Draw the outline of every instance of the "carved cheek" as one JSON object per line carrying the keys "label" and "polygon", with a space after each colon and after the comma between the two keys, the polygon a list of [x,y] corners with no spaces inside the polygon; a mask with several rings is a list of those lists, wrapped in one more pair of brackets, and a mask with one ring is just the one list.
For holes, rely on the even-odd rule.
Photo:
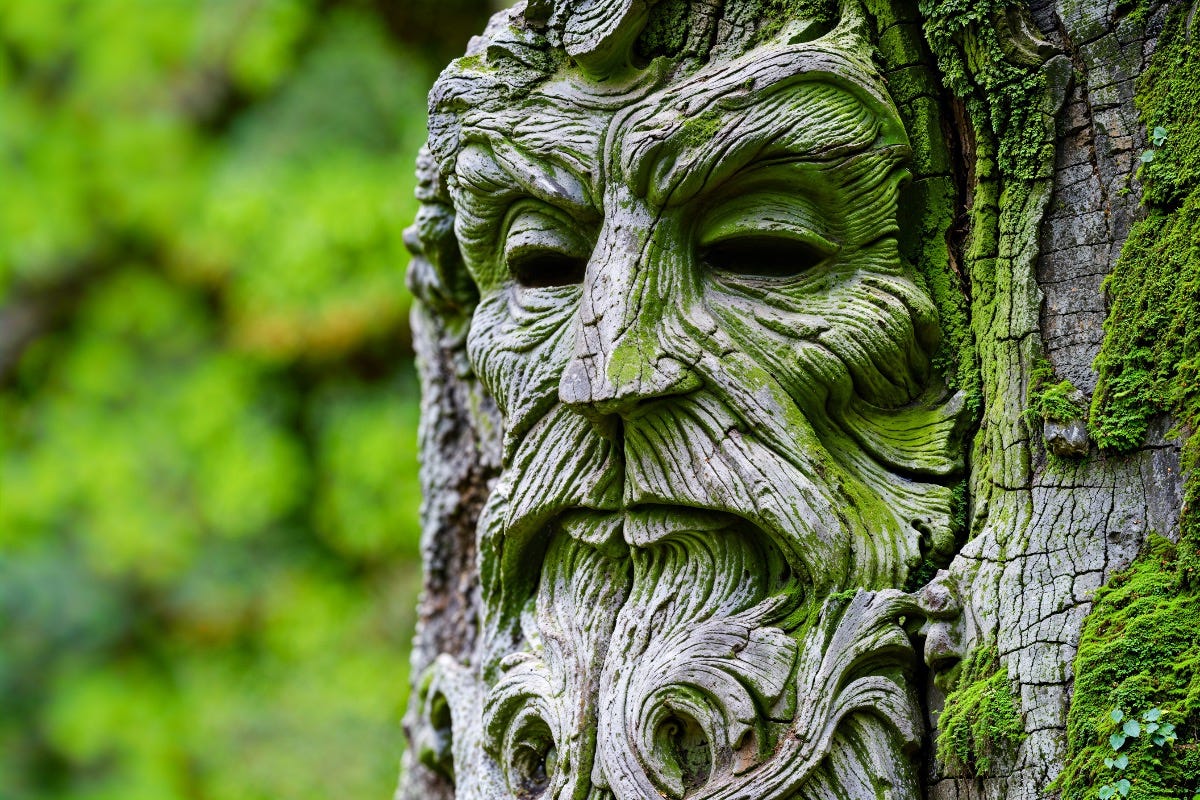
{"label": "carved cheek", "polygon": [[471,364],[511,427],[526,427],[530,414],[541,414],[556,400],[559,377],[572,352],[571,323],[577,313],[581,293],[578,286],[549,287],[532,289],[508,286],[482,299],[473,316],[467,343]]}
{"label": "carved cheek", "polygon": [[895,407],[911,401],[923,388],[928,375],[929,345],[937,339],[929,330],[932,306],[925,292],[899,273],[899,258],[859,251],[792,283],[737,285],[713,282],[709,290],[709,303],[724,328],[743,350],[765,366],[800,404],[843,403],[857,396],[879,407]]}

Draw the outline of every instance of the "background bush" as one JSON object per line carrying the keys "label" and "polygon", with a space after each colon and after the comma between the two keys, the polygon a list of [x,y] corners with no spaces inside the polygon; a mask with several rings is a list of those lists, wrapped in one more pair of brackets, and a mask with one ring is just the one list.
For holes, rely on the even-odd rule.
{"label": "background bush", "polygon": [[490,9],[480,0],[0,0],[0,798],[110,798],[124,800],[389,797],[395,780],[415,592],[419,583],[415,435],[417,395],[409,352],[402,230],[414,213],[412,164],[424,132],[424,94],[438,66],[461,49]]}

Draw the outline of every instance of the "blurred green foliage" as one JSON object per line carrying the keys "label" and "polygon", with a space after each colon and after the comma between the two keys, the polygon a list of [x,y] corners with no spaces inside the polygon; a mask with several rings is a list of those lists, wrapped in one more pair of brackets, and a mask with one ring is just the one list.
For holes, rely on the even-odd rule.
{"label": "blurred green foliage", "polygon": [[402,229],[414,213],[412,164],[424,132],[424,95],[435,69],[482,26],[488,3],[477,0],[0,0],[0,643],[0,798],[189,799],[388,797],[394,785],[418,570],[417,397],[408,344]]}

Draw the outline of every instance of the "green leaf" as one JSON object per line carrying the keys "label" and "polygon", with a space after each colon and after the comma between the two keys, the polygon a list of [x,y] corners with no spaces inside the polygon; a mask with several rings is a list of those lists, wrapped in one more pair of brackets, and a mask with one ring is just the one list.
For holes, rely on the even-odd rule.
{"label": "green leaf", "polygon": [[1125,721],[1122,726],[1122,730],[1126,736],[1135,738],[1139,736],[1141,732],[1141,726],[1136,719],[1130,719]]}
{"label": "green leaf", "polygon": [[1155,150],[1147,150],[1142,153],[1140,157],[1140,161],[1145,164],[1153,161],[1155,157]]}
{"label": "green leaf", "polygon": [[[1156,707],[1157,708],[1152,708],[1142,714],[1142,720],[1146,722],[1157,722],[1162,716],[1162,710]],[[1159,128],[1155,128],[1156,132],[1163,129]]]}
{"label": "green leaf", "polygon": [[1111,769],[1115,767],[1115,761],[1110,757],[1106,757],[1103,762],[1105,766]]}
{"label": "green leaf", "polygon": [[1167,129],[1161,126],[1156,126],[1151,133],[1151,138],[1156,146],[1161,146],[1166,140],[1168,136],[1168,132]]}
{"label": "green leaf", "polygon": [[1145,732],[1148,734],[1154,734],[1159,728],[1159,724],[1152,722],[1145,724]]}
{"label": "green leaf", "polygon": [[1127,754],[1120,754],[1114,761],[1115,766],[1118,770],[1122,770],[1126,768],[1129,763],[1129,759]]}
{"label": "green leaf", "polygon": [[1114,723],[1120,723],[1124,716],[1122,710],[1118,708],[1114,708],[1110,713],[1110,717]]}
{"label": "green leaf", "polygon": [[1115,733],[1110,736],[1109,741],[1110,745],[1113,750],[1120,750],[1126,742],[1126,738],[1123,734]]}
{"label": "green leaf", "polygon": [[1120,779],[1114,784],[1119,794],[1123,797],[1127,797],[1131,787],[1130,781],[1127,779]]}
{"label": "green leaf", "polygon": [[1114,788],[1110,785],[1104,785],[1099,788],[1098,795],[1101,800],[1110,800],[1113,796],[1115,792]]}

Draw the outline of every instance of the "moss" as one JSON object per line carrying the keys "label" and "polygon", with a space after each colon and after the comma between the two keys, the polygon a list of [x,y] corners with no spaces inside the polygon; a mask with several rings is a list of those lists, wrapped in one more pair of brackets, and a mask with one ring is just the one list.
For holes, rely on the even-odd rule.
{"label": "moss", "polygon": [[825,22],[834,21],[838,15],[838,0],[763,0],[763,12],[770,18],[790,18],[810,19]]}
{"label": "moss", "polygon": [[976,419],[982,406],[982,390],[978,361],[968,313],[968,289],[947,240],[956,217],[960,197],[951,174],[952,165],[937,95],[940,91],[929,65],[932,58],[923,45],[914,4],[872,2],[867,4],[880,33],[875,38],[880,62],[913,147],[913,182],[904,189],[899,211],[901,232],[899,242],[902,254],[916,269],[937,310],[942,339],[932,361],[935,370],[951,388],[963,390],[971,417]]}
{"label": "moss", "polygon": [[636,44],[636,52],[644,58],[649,59],[659,56],[673,57],[680,53],[686,41],[688,30],[689,0],[666,0],[651,8],[647,23]]}
{"label": "moss", "polygon": [[906,254],[916,265],[918,273],[937,310],[942,338],[933,358],[933,366],[951,388],[962,390],[966,396],[966,404],[973,418],[977,417],[982,404],[982,395],[978,363],[969,321],[965,288],[952,260],[945,233],[953,223],[955,194],[953,183],[948,177],[940,176],[919,181],[908,189],[901,212],[903,218],[906,207],[925,209],[922,218],[914,221],[902,219],[902,229],[916,231],[915,241],[903,243]]}
{"label": "moss", "polygon": [[1134,225],[1112,274],[1104,283],[1111,300],[1104,343],[1095,365],[1100,376],[1093,404],[1093,434],[1100,446],[1123,452],[1141,445],[1153,414],[1170,411],[1193,426],[1200,418],[1200,385],[1198,381],[1200,343],[1200,273],[1200,192],[1195,192],[1178,209],[1151,208],[1147,217]]}
{"label": "moss", "polygon": [[1035,398],[1036,402],[1035,409],[1045,421],[1068,422],[1072,420],[1085,418],[1086,408],[1074,399],[1080,391],[1069,381],[1064,381],[1044,386]]}
{"label": "moss", "polygon": [[820,30],[824,30],[838,18],[838,0],[759,0],[759,9],[755,14],[752,10],[749,16],[765,20],[757,32],[755,39],[760,42],[770,39],[779,32],[787,21],[795,19],[811,20],[823,24]]}
{"label": "moss", "polygon": [[708,110],[690,119],[683,125],[679,138],[681,145],[686,148],[696,148],[710,141],[720,129],[722,124],[722,117],[720,113],[714,110]]}
{"label": "moss", "polygon": [[1200,591],[1179,588],[1176,546],[1162,537],[1152,535],[1144,551],[1128,570],[1116,575],[1097,594],[1095,607],[1085,625],[1075,663],[1074,695],[1068,717],[1068,758],[1057,784],[1064,800],[1092,800],[1094,787],[1113,778],[1102,759],[1112,754],[1107,737],[1116,729],[1108,714],[1117,707],[1129,716],[1158,706],[1177,727],[1178,742],[1160,750],[1144,739],[1132,739],[1125,749],[1131,764],[1121,775],[1132,782],[1130,800],[1191,797],[1200,785]]}
{"label": "moss", "polygon": [[964,101],[976,128],[986,130],[996,142],[998,166],[1005,175],[1027,180],[1045,176],[1054,163],[1054,141],[1047,134],[1042,109],[1048,90],[1047,78],[1041,70],[1015,63],[1009,58],[1002,43],[1007,12],[1020,6],[1007,0],[922,0],[920,8],[925,20],[926,37],[941,69],[946,86]]}
{"label": "moss", "polygon": [[933,580],[941,566],[935,559],[925,555],[915,566],[910,569],[904,584],[903,591],[911,593],[915,592]]}
{"label": "moss", "polygon": [[[1091,410],[1091,434],[1103,449],[1128,451],[1143,443],[1152,416],[1167,411],[1180,422],[1179,432],[1189,434],[1200,425],[1200,311],[1200,39],[1187,37],[1188,6],[1180,5],[1169,13],[1147,71],[1139,79],[1135,101],[1147,128],[1163,127],[1168,137],[1140,173],[1147,216],[1133,225],[1114,270],[1104,283],[1110,299],[1104,342],[1095,364],[1099,379]],[[1194,586],[1200,582],[1200,479],[1195,468],[1199,445],[1190,439],[1185,445],[1185,500],[1181,521],[1178,569],[1184,582]]]}
{"label": "moss", "polygon": [[1012,756],[1025,736],[1023,723],[1007,675],[995,647],[985,646],[972,651],[962,665],[956,686],[947,697],[945,707],[938,721],[937,753],[949,768],[965,771],[974,776],[986,776],[992,771],[995,759]]}
{"label": "moss", "polygon": [[1083,394],[1069,381],[1056,381],[1053,367],[1047,359],[1042,357],[1035,362],[1030,374],[1028,408],[1031,413],[1045,421],[1064,423],[1077,419],[1086,419],[1088,409],[1079,399]]}

